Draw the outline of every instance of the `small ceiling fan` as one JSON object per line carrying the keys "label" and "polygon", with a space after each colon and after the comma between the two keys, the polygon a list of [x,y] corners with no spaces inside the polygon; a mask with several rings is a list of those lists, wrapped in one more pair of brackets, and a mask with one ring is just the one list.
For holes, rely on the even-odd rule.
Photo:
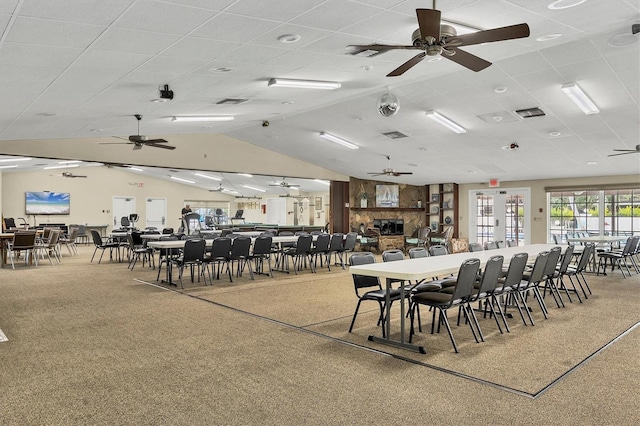
{"label": "small ceiling fan", "polygon": [[387,155],[386,157],[389,163],[389,167],[383,169],[382,172],[369,172],[368,174],[372,175],[373,176],[383,176],[383,175],[396,177],[402,175],[411,175],[414,173],[412,172],[399,172],[394,169],[390,167],[390,156]]}
{"label": "small ceiling fan", "polygon": [[441,22],[441,11],[435,9],[435,0],[432,9],[416,9],[417,19],[419,27],[412,35],[412,45],[386,45],[382,44],[360,45],[349,45],[356,50],[350,53],[354,55],[370,51],[369,57],[394,49],[418,50],[423,51],[386,75],[389,77],[401,75],[420,62],[428,56],[440,55],[444,58],[448,59],[476,72],[480,71],[490,66],[491,62],[459,49],[459,47],[528,37],[530,33],[529,26],[525,23],[485,30],[463,35],[458,35],[454,27]]}
{"label": "small ceiling fan", "polygon": [[221,192],[225,190],[225,189],[222,184],[221,185],[220,183],[218,188],[210,189],[209,192]]}
{"label": "small ceiling fan", "polygon": [[610,157],[615,156],[616,156],[638,153],[640,154],[640,144],[635,146],[635,149],[616,149],[612,150],[620,153],[614,154],[607,155]]}
{"label": "small ceiling fan", "polygon": [[[100,143],[103,144],[130,144],[134,145],[132,150],[138,150],[145,146],[164,149],[173,150],[176,148],[175,146],[167,145],[168,141],[164,139],[150,139],[146,136],[140,134],[140,122],[142,118],[142,115],[138,114],[133,115],[137,119],[138,127],[138,131],[136,135],[131,135],[127,138],[129,142],[115,143]],[[124,138],[116,137],[123,140]]]}
{"label": "small ceiling fan", "polygon": [[301,185],[295,184],[291,184],[287,182],[286,181],[284,177],[283,176],[283,180],[279,182],[276,181],[274,184],[270,184],[269,186],[275,186],[285,188],[297,188]]}

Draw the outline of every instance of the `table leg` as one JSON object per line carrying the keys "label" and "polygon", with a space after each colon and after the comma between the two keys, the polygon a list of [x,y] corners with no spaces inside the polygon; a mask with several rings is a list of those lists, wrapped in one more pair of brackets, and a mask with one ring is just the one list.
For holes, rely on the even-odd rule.
{"label": "table leg", "polygon": [[400,301],[401,305],[401,313],[400,320],[401,336],[400,341],[395,340],[390,338],[390,316],[391,306],[390,293],[392,286],[391,279],[387,278],[386,281],[386,293],[385,308],[386,310],[384,327],[386,327],[386,337],[381,337],[370,335],[367,340],[371,341],[381,343],[396,347],[412,350],[426,355],[426,349],[422,346],[412,344],[405,341],[405,312],[404,305],[405,293],[404,280],[401,284],[401,297]]}

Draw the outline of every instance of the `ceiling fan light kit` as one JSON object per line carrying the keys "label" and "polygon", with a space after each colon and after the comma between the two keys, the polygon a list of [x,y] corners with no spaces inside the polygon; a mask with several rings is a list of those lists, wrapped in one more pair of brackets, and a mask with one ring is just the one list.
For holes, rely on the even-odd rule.
{"label": "ceiling fan light kit", "polygon": [[341,87],[341,83],[337,82],[326,81],[310,80],[289,79],[277,78],[271,78],[268,82],[269,87],[303,88],[308,89],[329,90],[333,90],[337,89]]}
{"label": "ceiling fan light kit", "polygon": [[165,84],[163,88],[160,89],[160,99],[164,99],[171,100],[174,98],[174,93],[173,91],[169,89],[169,85]]}
{"label": "ceiling fan light kit", "polygon": [[338,137],[323,131],[319,133],[319,136],[325,139],[341,145],[354,150],[359,148],[358,146],[350,142]]}
{"label": "ceiling fan light kit", "polygon": [[466,129],[444,116],[435,111],[426,111],[426,116],[431,119],[452,131],[458,134],[466,133]]}
{"label": "ceiling fan light kit", "polygon": [[595,104],[586,94],[575,82],[574,82],[564,84],[561,88],[564,93],[587,115],[599,113],[599,109]]}

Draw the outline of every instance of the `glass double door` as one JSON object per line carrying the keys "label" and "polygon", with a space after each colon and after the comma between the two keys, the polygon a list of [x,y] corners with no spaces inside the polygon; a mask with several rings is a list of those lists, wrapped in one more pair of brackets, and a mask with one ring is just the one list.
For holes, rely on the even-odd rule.
{"label": "glass double door", "polygon": [[528,188],[523,189],[483,190],[482,191],[474,190],[469,191],[469,230],[470,242],[476,242],[482,244],[489,241],[502,241],[515,240],[518,245],[530,244],[530,192]]}

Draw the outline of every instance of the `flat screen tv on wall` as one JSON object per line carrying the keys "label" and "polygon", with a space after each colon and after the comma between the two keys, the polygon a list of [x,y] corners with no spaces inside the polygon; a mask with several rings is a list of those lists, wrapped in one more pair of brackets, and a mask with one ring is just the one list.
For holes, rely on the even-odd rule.
{"label": "flat screen tv on wall", "polygon": [[30,215],[70,215],[70,193],[48,192],[25,192],[25,214]]}

